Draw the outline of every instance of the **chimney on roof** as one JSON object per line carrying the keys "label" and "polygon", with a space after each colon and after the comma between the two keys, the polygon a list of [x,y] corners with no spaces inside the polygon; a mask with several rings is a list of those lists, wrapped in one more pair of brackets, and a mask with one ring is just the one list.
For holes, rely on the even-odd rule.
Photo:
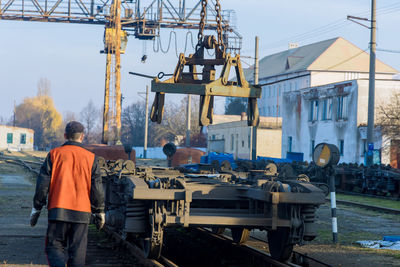
{"label": "chimney on roof", "polygon": [[291,49],[298,48],[299,46],[299,44],[297,43],[289,43],[288,46],[289,51]]}
{"label": "chimney on roof", "polygon": [[241,115],[241,121],[246,120],[246,112],[242,112]]}

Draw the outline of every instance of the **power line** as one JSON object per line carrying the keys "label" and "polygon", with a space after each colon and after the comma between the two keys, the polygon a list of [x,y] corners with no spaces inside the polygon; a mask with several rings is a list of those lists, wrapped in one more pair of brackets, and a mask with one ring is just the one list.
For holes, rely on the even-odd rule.
{"label": "power line", "polygon": [[[281,46],[289,41],[294,41],[298,42],[313,38],[316,38],[324,34],[346,27],[350,25],[350,22],[345,19],[338,19],[327,24],[313,29],[309,31],[289,37],[265,45],[260,49],[263,50],[275,48]],[[377,10],[377,14],[382,15],[392,13],[400,10],[400,3],[393,3],[395,4],[390,4],[382,7]],[[357,13],[354,15],[365,15],[370,13],[370,10],[362,12]],[[248,51],[245,50],[241,52]]]}
{"label": "power line", "polygon": [[385,52],[392,53],[400,53],[400,50],[383,49],[377,48],[376,48],[377,51]]}

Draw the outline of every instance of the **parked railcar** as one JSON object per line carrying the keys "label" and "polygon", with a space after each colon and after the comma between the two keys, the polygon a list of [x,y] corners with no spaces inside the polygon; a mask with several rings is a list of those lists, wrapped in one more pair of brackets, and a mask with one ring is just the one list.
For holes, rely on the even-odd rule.
{"label": "parked railcar", "polygon": [[249,173],[215,173],[212,169],[208,171],[203,170],[195,174],[184,168],[148,168],[135,167],[133,162],[125,161],[104,163],[104,180],[106,191],[106,223],[108,227],[122,234],[126,239],[134,241],[144,252],[149,258],[158,258],[161,253],[164,229],[170,227],[211,227],[217,232],[222,232],[224,228],[229,228],[234,242],[241,244],[247,241],[250,230],[255,229],[268,231],[268,238],[271,255],[276,259],[285,260],[290,257],[293,245],[312,240],[316,237],[315,220],[315,213],[318,206],[324,203],[325,197],[323,191],[304,180],[295,180],[281,181],[277,179],[270,179],[269,175],[260,175],[255,179],[250,179]]}

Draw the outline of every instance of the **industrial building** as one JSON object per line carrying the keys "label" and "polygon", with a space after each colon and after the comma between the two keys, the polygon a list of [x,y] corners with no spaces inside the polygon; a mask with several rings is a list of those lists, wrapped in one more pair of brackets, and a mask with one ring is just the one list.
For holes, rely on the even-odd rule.
{"label": "industrial building", "polygon": [[[285,51],[267,56],[260,60],[259,69],[259,84],[263,85],[262,95],[258,102],[261,116],[282,117],[282,158],[286,157],[287,152],[303,152],[304,160],[311,161],[313,148],[319,143],[325,142],[337,145],[341,153],[341,162],[364,163],[364,156],[366,149],[366,134],[368,99],[369,54],[343,38],[339,37],[300,47],[294,46]],[[400,81],[394,78],[398,71],[377,59],[376,64],[376,90],[375,111],[379,105],[384,105],[395,92],[400,92]],[[390,141],[380,134],[379,126],[375,128],[375,135],[374,148],[379,151],[382,163],[390,164]],[[253,79],[253,69],[247,69],[246,76],[249,80]]]}
{"label": "industrial building", "polygon": [[31,151],[33,150],[34,134],[34,130],[26,128],[14,127],[12,126],[0,125],[0,149],[6,149],[12,151],[20,151],[24,150]]}
{"label": "industrial building", "polygon": [[[369,54],[348,41],[341,37],[331,39],[322,41],[304,46],[296,47],[274,54],[262,58],[259,63],[259,84],[264,85],[263,87],[261,99],[257,100],[261,116],[281,117],[282,113],[281,109],[283,100],[283,93],[343,81],[359,79],[368,79],[369,71]],[[376,62],[376,79],[391,79],[398,71],[378,60]],[[254,73],[252,67],[244,71],[247,78],[251,83],[254,79]]]}
{"label": "industrial building", "polygon": [[[234,158],[247,159],[251,159],[253,142],[256,142],[256,156],[281,158],[281,154],[282,122],[281,118],[264,117],[260,117],[260,123],[258,127],[252,127],[247,125],[247,117],[244,115],[240,116],[228,115],[216,115],[217,123],[208,126],[208,133],[207,152],[229,153],[233,154]],[[255,135],[252,131],[256,131]]]}
{"label": "industrial building", "polygon": [[[282,155],[285,156],[287,152],[303,152],[305,160],[310,161],[313,150],[316,144],[323,142],[335,144],[339,149],[341,156],[341,162],[364,163],[366,148],[366,134],[368,99],[368,79],[356,79],[354,80],[307,88],[293,92],[287,92],[283,94],[283,101],[282,114],[284,123],[282,127]],[[376,81],[375,102],[375,118],[377,118],[378,106],[383,106],[390,101],[391,96],[395,93],[400,93],[400,80],[384,80],[380,79]],[[390,141],[383,137],[377,125],[374,132],[374,148],[381,151],[381,163],[390,164]]]}

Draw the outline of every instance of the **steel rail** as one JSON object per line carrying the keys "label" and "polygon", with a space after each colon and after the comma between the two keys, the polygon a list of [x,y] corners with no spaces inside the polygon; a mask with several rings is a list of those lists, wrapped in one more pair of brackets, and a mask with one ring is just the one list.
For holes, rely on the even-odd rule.
{"label": "steel rail", "polygon": [[[296,257],[298,259],[302,258],[303,259],[305,258],[307,262],[304,263],[306,264],[310,264],[309,260],[310,260],[320,265],[328,267],[332,267],[332,265],[325,263],[319,260],[304,254],[296,251],[293,251],[293,253]],[[257,237],[250,235],[250,238],[264,243],[268,243],[267,241]],[[311,266],[315,266],[313,265],[308,265]]]}
{"label": "steel rail", "polygon": [[175,267],[179,266],[177,265],[170,260],[165,257],[166,256],[161,256],[159,260],[147,259],[144,254],[142,250],[140,248],[124,239],[122,236],[108,228],[106,225],[103,229],[103,231],[125,247],[138,261],[138,265],[140,266],[159,267],[165,267],[163,266],[171,267]]}
{"label": "steel rail", "polygon": [[231,245],[239,248],[247,252],[257,259],[263,262],[263,266],[285,267],[299,267],[300,265],[295,264],[288,262],[281,262],[276,260],[272,258],[270,254],[266,252],[245,244],[239,245],[233,243],[232,239],[230,236],[217,234],[212,233],[212,231],[204,228],[192,228],[200,232],[208,235],[214,238],[227,243]]}
{"label": "steel rail", "polygon": [[400,214],[400,210],[399,209],[395,209],[382,207],[371,205],[364,204],[350,201],[338,200],[336,198],[336,202],[339,204],[341,204],[349,206],[353,206],[370,210],[386,213],[398,215]]}
{"label": "steel rail", "polygon": [[372,198],[383,199],[395,201],[400,201],[400,196],[398,197],[381,196],[377,195],[367,194],[359,193],[337,189],[336,192],[342,194],[347,195],[351,195],[363,197],[368,197]]}

